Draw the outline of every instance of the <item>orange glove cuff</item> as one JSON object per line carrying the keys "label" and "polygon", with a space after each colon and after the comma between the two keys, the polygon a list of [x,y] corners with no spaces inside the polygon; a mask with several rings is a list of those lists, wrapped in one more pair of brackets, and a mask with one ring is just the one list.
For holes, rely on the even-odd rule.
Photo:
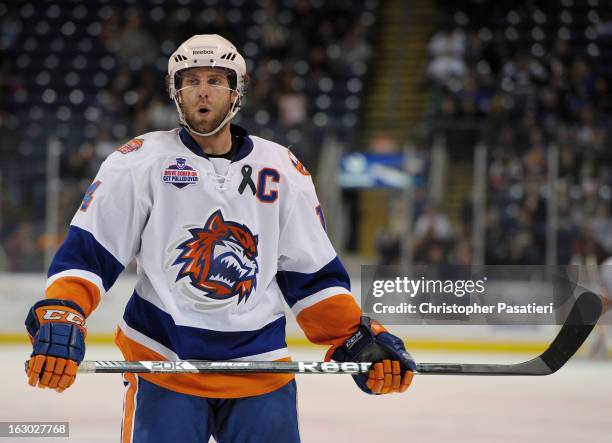
{"label": "orange glove cuff", "polygon": [[65,306],[51,306],[44,306],[38,307],[35,311],[35,313],[40,325],[55,322],[67,322],[78,326],[82,333],[84,338],[86,337],[85,319],[80,312],[75,309]]}

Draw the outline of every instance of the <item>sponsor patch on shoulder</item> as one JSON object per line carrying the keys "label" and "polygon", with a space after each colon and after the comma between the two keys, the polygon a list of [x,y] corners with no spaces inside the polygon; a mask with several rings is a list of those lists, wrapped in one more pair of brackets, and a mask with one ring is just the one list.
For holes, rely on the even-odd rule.
{"label": "sponsor patch on shoulder", "polygon": [[198,183],[199,179],[199,172],[195,169],[187,164],[185,158],[176,158],[175,164],[170,165],[164,169],[162,176],[163,183],[171,184],[180,189],[192,184]]}
{"label": "sponsor patch on shoulder", "polygon": [[138,138],[134,138],[118,148],[117,149],[120,153],[125,154],[135,151],[141,148],[143,144],[143,139]]}
{"label": "sponsor patch on shoulder", "polygon": [[295,167],[302,175],[309,176],[310,174],[308,170],[306,168],[290,150],[288,150],[288,154],[291,161]]}

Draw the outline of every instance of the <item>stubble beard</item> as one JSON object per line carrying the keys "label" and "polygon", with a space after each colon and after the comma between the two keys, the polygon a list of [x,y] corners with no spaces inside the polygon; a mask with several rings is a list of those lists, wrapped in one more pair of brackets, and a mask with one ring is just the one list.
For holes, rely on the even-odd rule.
{"label": "stubble beard", "polygon": [[197,115],[198,111],[194,110],[191,114],[187,113],[183,110],[183,114],[186,122],[189,128],[197,132],[203,133],[207,133],[217,129],[217,128],[225,118],[229,111],[231,104],[228,104],[225,110],[219,113],[219,115],[213,116],[212,121],[196,123],[195,118],[192,118]]}

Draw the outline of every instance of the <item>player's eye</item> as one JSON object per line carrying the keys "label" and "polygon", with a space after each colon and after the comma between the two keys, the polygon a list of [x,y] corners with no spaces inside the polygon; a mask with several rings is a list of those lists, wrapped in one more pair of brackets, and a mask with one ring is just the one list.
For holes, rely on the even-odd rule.
{"label": "player's eye", "polygon": [[186,79],[185,80],[185,84],[189,86],[195,86],[199,85],[200,82],[199,81],[197,78],[188,78]]}
{"label": "player's eye", "polygon": [[222,84],[222,80],[219,78],[210,78],[208,82],[210,85],[219,86]]}

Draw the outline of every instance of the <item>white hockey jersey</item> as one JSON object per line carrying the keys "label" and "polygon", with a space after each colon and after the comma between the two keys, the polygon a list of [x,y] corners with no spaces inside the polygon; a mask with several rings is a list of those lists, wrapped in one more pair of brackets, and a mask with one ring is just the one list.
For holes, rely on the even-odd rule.
{"label": "white hockey jersey", "polygon": [[[117,329],[116,342],[127,360],[192,359],[217,360],[289,360],[285,337],[284,302],[289,305],[308,338],[317,344],[339,344],[358,328],[360,310],[350,293],[349,278],[328,239],[311,177],[289,149],[246,133],[242,128],[231,126],[232,135],[243,139],[233,161],[207,157],[185,129],[148,133],[129,141],[105,160],[70,225],[66,239],[54,259],[48,274],[47,297],[73,300],[90,314],[127,264],[136,256],[138,268],[137,284]],[[149,381],[179,392],[207,397],[228,398],[256,395],[277,389],[293,378],[286,374],[227,375],[223,374],[190,374],[186,375],[144,375]]]}

